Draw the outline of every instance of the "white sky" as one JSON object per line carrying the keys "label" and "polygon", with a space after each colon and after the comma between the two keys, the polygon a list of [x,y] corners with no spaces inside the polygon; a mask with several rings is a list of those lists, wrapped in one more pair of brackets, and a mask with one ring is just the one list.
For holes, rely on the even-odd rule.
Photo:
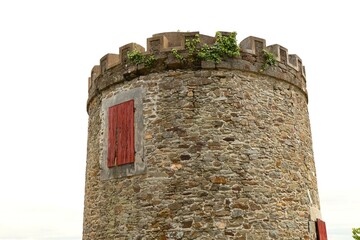
{"label": "white sky", "polygon": [[2,0],[0,4],[0,107],[1,111],[0,120],[0,240],[11,239],[81,239],[87,136],[87,79],[93,66],[98,64],[101,57],[107,53],[117,53],[120,46],[132,42],[136,42],[146,47],[146,39],[155,33],[170,31],[199,31],[203,34],[214,36],[216,31],[237,31],[239,41],[251,35],[267,39],[267,45],[278,43],[301,57],[306,68],[309,97],[309,107],[313,138],[313,143],[323,219],[327,225],[328,237],[332,240],[351,239],[351,228],[360,227],[359,154],[360,119],[359,110],[360,96],[358,92],[360,85],[360,40],[359,33],[360,13],[355,0],[325,1],[254,0],[250,1],[159,1],[73,0]]}

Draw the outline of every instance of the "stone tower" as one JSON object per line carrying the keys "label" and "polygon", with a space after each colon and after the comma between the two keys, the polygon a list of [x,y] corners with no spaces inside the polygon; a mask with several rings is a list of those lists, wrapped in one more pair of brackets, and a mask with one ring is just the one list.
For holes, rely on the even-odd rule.
{"label": "stone tower", "polygon": [[[304,67],[298,55],[289,54],[287,49],[279,45],[266,46],[265,39],[250,36],[240,42],[240,56],[224,57],[218,61],[202,61],[196,54],[219,44],[217,38],[193,32],[167,32],[154,35],[147,40],[147,50],[134,42],[120,47],[119,54],[106,54],[100,61],[100,65],[93,67],[89,81],[87,109],[89,117],[83,240],[114,239],[238,239],[242,240],[275,239],[316,239],[318,223],[321,219],[307,103],[308,99]],[[231,33],[221,32],[219,36],[230,36]]]}

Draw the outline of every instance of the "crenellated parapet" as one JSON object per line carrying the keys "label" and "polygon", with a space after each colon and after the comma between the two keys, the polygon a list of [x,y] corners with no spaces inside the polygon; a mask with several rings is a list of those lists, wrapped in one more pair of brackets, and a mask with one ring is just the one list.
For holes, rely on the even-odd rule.
{"label": "crenellated parapet", "polygon": [[[142,46],[136,43],[130,43],[120,47],[118,54],[107,54],[100,59],[100,64],[93,67],[89,79],[88,89],[89,91],[89,101],[100,91],[112,85],[125,80],[130,80],[142,75],[174,69],[228,69],[252,72],[259,74],[266,75],[288,82],[302,90],[302,92],[307,96],[305,69],[300,58],[295,54],[288,54],[288,50],[282,46],[277,44],[266,46],[266,40],[258,37],[250,36],[242,40],[239,45],[240,49],[240,56],[232,58],[225,58],[221,61],[217,63],[210,61],[204,61],[194,58],[189,52],[186,42],[196,39],[200,40],[195,49],[200,49],[203,45],[213,46],[216,41],[216,37],[212,37],[195,32],[165,32],[156,34],[147,39],[147,44],[146,49]],[[128,54],[136,50],[145,57],[152,56],[155,61],[149,66],[145,64],[135,64],[128,59]],[[264,50],[268,51],[275,60],[275,64],[268,67],[264,68],[265,60]],[[224,36],[229,35],[229,32],[219,32]],[[109,77],[103,76],[113,76],[109,82]]]}

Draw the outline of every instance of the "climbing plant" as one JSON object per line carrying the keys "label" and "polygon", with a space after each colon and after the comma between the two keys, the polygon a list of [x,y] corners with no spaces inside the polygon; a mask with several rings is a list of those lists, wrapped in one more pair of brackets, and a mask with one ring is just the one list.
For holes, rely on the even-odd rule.
{"label": "climbing plant", "polygon": [[185,47],[188,51],[189,54],[192,55],[195,53],[196,53],[197,47],[200,43],[200,39],[199,34],[196,34],[195,37],[191,38],[186,38],[185,43]]}
{"label": "climbing plant", "polygon": [[228,57],[232,58],[240,55],[240,49],[237,43],[236,37],[237,33],[233,32],[228,35],[223,36],[220,32],[216,32],[216,41],[214,45],[213,44],[213,48],[217,49],[215,51],[222,57]]}
{"label": "climbing plant", "polygon": [[151,67],[154,63],[156,59],[155,59],[154,55],[148,55],[146,56],[142,54],[139,50],[135,49],[133,50],[128,52],[127,55],[130,62],[137,65],[145,63],[143,64],[147,67]]}
{"label": "climbing plant", "polygon": [[129,51],[127,52],[127,56],[130,62],[134,64],[138,65],[142,63],[143,63],[144,59],[144,57],[139,50],[135,49],[131,51]]}
{"label": "climbing plant", "polygon": [[178,49],[172,49],[172,53],[175,57],[177,59],[181,61],[182,62],[185,60],[183,56],[176,50]]}
{"label": "climbing plant", "polygon": [[195,35],[195,38],[188,40],[185,44],[186,49],[188,49],[190,55],[195,53],[197,58],[201,60],[208,61],[212,61],[216,63],[220,62],[225,58],[232,58],[240,55],[240,49],[237,43],[236,37],[237,33],[233,32],[228,35],[224,35],[223,36],[221,32],[217,32],[215,42],[212,46],[205,44],[199,49],[195,48],[200,43],[199,34]]}
{"label": "climbing plant", "polygon": [[271,66],[275,65],[276,61],[275,57],[274,57],[273,53],[267,51],[267,50],[264,49],[262,50],[264,58],[264,63],[261,68],[261,72],[265,70],[270,66]]}
{"label": "climbing plant", "polygon": [[145,57],[144,58],[144,63],[146,67],[152,67],[155,61],[156,60],[154,55],[149,55]]}
{"label": "climbing plant", "polygon": [[352,236],[353,234],[352,238],[356,240],[360,240],[360,228],[352,228]]}

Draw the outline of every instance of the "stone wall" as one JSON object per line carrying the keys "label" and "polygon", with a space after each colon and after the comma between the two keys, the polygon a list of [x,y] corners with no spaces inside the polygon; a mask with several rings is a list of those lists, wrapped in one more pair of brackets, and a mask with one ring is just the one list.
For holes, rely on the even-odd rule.
{"label": "stone wall", "polygon": [[[240,44],[242,53],[239,58],[226,60],[218,64],[203,62],[197,65],[182,65],[165,50],[156,53],[157,63],[151,70],[141,66],[133,66],[116,55],[106,55],[99,66],[94,67],[89,82],[89,99],[88,103],[89,125],[83,239],[241,239],[245,240],[272,239],[316,239],[315,220],[320,217],[316,178],[307,105],[305,74],[301,61],[296,55],[289,56],[286,49],[278,45],[268,47],[278,59],[276,65],[260,72],[263,59],[256,46],[266,47],[265,40],[249,37]],[[101,179],[106,125],[101,103],[108,98],[140,88],[142,94],[142,111],[143,131],[136,136],[143,140],[143,157],[146,167],[145,171],[129,176]],[[163,44],[181,46],[181,39],[170,43],[167,39],[178,39],[190,33],[164,33],[153,36],[163,39]],[[109,56],[116,60],[112,64]],[[202,37],[209,42],[210,37]]]}

